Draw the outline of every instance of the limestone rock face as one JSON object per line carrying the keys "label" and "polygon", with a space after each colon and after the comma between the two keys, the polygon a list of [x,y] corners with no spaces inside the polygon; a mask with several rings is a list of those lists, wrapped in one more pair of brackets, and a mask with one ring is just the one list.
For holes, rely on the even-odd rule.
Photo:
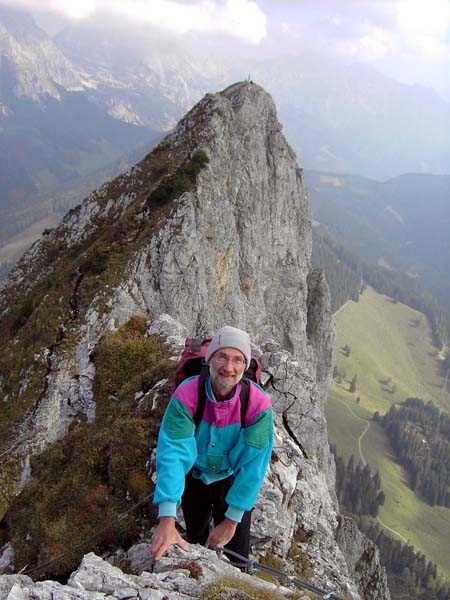
{"label": "limestone rock face", "polygon": [[353,519],[341,516],[336,538],[346,558],[346,562],[353,577],[357,584],[363,598],[371,598],[381,600],[387,598],[388,589],[387,582],[386,572],[376,567],[379,561],[379,551],[376,545],[370,540],[366,536],[362,535]]}
{"label": "limestone rock face", "polygon": [[148,308],[152,315],[167,313],[174,315],[180,322],[200,333],[209,334],[226,321],[248,329],[256,342],[271,337],[293,352],[307,353],[306,319],[307,279],[311,246],[311,224],[310,209],[294,154],[285,141],[270,97],[259,86],[239,84],[201,101],[183,120],[173,134],[165,142],[175,149],[189,142],[194,150],[199,143],[209,158],[209,165],[200,173],[196,191],[183,195],[176,210],[160,231],[138,255],[126,282],[118,290],[111,309],[120,311],[125,294],[136,300],[137,304]]}
{"label": "limestone rock face", "polygon": [[[371,595],[354,573],[359,556],[369,556],[358,532],[348,531],[341,546],[337,543],[338,508],[334,490],[334,463],[328,447],[324,405],[334,362],[334,338],[327,287],[322,275],[311,271],[311,213],[297,159],[283,136],[272,99],[261,87],[252,83],[238,83],[199,102],[154,152],[163,154],[173,173],[200,152],[209,159],[197,175],[195,186],[188,186],[147,238],[127,230],[131,246],[119,278],[107,288],[100,289],[85,308],[77,304],[77,287],[70,299],[71,312],[67,316],[59,342],[42,352],[47,364],[45,383],[33,411],[19,432],[14,452],[23,460],[65,434],[72,420],[82,415],[88,420],[95,420],[95,399],[92,388],[95,367],[89,356],[102,334],[120,325],[137,313],[149,315],[150,332],[159,334],[172,345],[175,356],[181,352],[184,335],[208,336],[225,323],[248,330],[262,361],[275,414],[276,438],[273,459],[254,512],[252,538],[256,556],[275,555],[295,573],[300,563],[309,579],[321,587],[357,598],[389,598],[388,588],[380,575],[380,595]],[[160,206],[149,203],[156,173],[151,156],[121,178],[121,194],[109,192],[107,187],[98,195],[93,195],[51,235],[68,249],[96,240],[109,222],[124,215],[142,225],[158,217]],[[49,240],[41,240],[29,253],[1,289],[4,298],[11,298],[18,287],[40,281],[62,262],[58,256],[48,267]],[[92,592],[109,595],[113,591],[94,584]],[[381,571],[376,554],[369,559],[374,572]],[[0,302],[0,310],[8,314],[8,305]],[[126,581],[131,590],[137,583]]]}

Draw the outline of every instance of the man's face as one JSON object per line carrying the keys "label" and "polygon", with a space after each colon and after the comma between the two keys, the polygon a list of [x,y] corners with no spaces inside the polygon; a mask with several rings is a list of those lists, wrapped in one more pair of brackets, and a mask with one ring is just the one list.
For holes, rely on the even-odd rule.
{"label": "man's face", "polygon": [[210,374],[214,394],[218,399],[222,399],[226,398],[241,379],[244,372],[246,364],[244,355],[238,349],[228,348],[222,348],[215,352],[210,361]]}

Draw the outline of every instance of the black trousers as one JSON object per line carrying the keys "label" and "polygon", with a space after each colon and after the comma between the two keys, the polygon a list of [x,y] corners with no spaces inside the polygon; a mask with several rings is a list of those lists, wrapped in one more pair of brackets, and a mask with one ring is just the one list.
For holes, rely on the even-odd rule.
{"label": "black trousers", "polygon": [[[186,476],[185,489],[182,499],[182,508],[186,525],[187,539],[188,543],[198,543],[206,546],[212,520],[215,527],[224,520],[226,511],[228,507],[225,498],[233,482],[233,476],[207,485],[195,478],[190,473]],[[224,548],[229,549],[247,558],[249,553],[251,517],[251,511],[244,512],[242,520],[237,526],[234,536]],[[229,560],[238,566],[246,566],[230,555]]]}

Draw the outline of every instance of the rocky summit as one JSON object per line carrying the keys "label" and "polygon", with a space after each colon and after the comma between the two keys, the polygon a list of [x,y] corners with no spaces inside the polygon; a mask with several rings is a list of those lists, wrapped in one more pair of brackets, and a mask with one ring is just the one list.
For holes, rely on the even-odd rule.
{"label": "rocky summit", "polygon": [[[340,516],[334,488],[334,462],[329,450],[324,405],[334,362],[334,338],[327,286],[322,274],[311,270],[311,212],[300,168],[283,135],[272,99],[259,85],[245,81],[203,98],[153,151],[128,172],[95,191],[30,249],[1,287],[0,307],[2,344],[0,382],[2,397],[0,504],[4,545],[0,560],[8,574],[0,577],[0,590],[4,598],[51,597],[53,586],[60,586],[62,598],[125,597],[118,592],[124,587],[136,591],[128,598],[198,597],[210,580],[186,567],[158,577],[149,573],[148,563],[134,569],[135,575],[125,575],[118,568],[130,563],[128,548],[148,543],[156,517],[150,505],[79,549],[77,545],[153,489],[156,436],[161,416],[171,391],[171,378],[186,335],[208,336],[225,323],[248,330],[263,364],[265,386],[272,399],[277,434],[271,463],[253,515],[252,540],[253,557],[329,591],[355,599],[385,599],[390,597],[376,547],[360,533],[352,521]],[[123,581],[120,585],[89,587],[79,573],[101,565],[98,581]],[[214,552],[194,548],[184,558],[184,564],[213,563]],[[66,585],[26,578],[27,571],[36,579],[65,578]],[[179,579],[188,579],[188,592],[176,591]],[[173,549],[166,560],[182,560]],[[217,569],[216,578],[224,577],[224,570]],[[144,592],[146,585],[161,592]],[[26,575],[13,575],[23,568]]]}

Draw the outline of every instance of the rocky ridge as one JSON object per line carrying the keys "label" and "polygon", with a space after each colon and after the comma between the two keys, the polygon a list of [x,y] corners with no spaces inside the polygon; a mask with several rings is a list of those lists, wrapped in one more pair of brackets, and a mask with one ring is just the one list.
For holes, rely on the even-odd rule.
{"label": "rocky ridge", "polygon": [[[276,441],[271,466],[254,512],[252,539],[255,556],[276,556],[290,570],[306,564],[309,579],[322,587],[349,594],[353,598],[389,598],[385,576],[379,565],[377,549],[339,515],[334,489],[334,463],[329,451],[323,407],[334,361],[334,338],[327,287],[322,275],[311,271],[311,214],[300,168],[281,131],[272,100],[260,86],[242,82],[201,100],[152,154],[127,173],[91,196],[30,250],[1,289],[0,313],[14,335],[2,352],[10,359],[14,348],[25,346],[15,376],[2,374],[1,384],[6,406],[29,403],[13,423],[14,436],[5,435],[1,452],[10,459],[9,477],[4,470],[0,477],[5,504],[34,474],[26,471],[31,457],[65,435],[75,421],[95,422],[97,405],[93,383],[96,369],[92,356],[102,336],[138,314],[147,315],[149,335],[157,335],[168,341],[177,357],[185,334],[209,335],[225,322],[247,329],[260,353],[275,411]],[[25,312],[14,313],[14,298],[28,293],[39,296]]]}

